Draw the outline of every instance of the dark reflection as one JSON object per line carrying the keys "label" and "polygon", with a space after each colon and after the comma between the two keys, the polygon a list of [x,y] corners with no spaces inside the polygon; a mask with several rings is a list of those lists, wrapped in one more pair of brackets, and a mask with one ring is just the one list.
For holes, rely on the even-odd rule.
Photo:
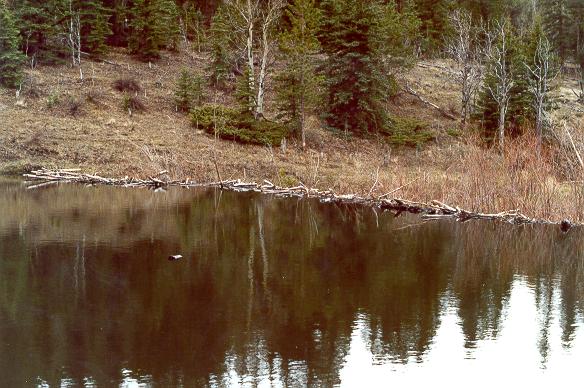
{"label": "dark reflection", "polygon": [[[170,190],[164,194],[140,189],[134,190],[61,186],[27,192],[18,181],[0,185],[0,386],[15,386],[47,382],[50,386],[89,383],[107,387],[129,379],[166,386],[250,384],[269,379],[277,385],[328,385],[340,383],[340,370],[350,350],[351,335],[358,315],[368,322],[362,334],[376,364],[424,362],[441,322],[441,315],[448,306],[456,306],[469,358],[480,340],[497,338],[504,322],[514,278],[523,277],[532,288],[538,313],[539,338],[534,338],[544,367],[550,352],[550,326],[554,318],[560,321],[562,345],[570,347],[583,312],[583,243],[578,230],[562,236],[555,228],[537,227],[516,228],[502,224],[441,222],[420,224],[417,218],[394,219],[390,214],[375,214],[371,209],[326,205],[316,202],[205,190]],[[559,299],[560,317],[553,316],[555,299]],[[166,258],[173,253],[185,258],[170,263]]]}

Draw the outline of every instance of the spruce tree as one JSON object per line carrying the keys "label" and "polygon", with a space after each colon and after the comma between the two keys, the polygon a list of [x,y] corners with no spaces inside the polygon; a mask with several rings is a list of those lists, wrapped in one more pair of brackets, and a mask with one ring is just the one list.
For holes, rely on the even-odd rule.
{"label": "spruce tree", "polygon": [[15,25],[15,21],[13,15],[4,3],[0,1],[0,84],[4,86],[11,87],[17,86],[22,77],[22,72],[21,68],[24,58],[19,49],[19,32]]}
{"label": "spruce tree", "polygon": [[568,55],[571,37],[570,36],[570,29],[571,21],[568,4],[569,0],[542,0],[540,8],[543,14],[543,22],[546,33],[554,44],[557,50],[559,57],[563,60],[568,59]]}
{"label": "spruce tree", "polygon": [[[476,110],[476,117],[482,121],[482,132],[486,140],[493,142],[498,136],[501,147],[506,136],[516,136],[520,134],[527,119],[531,117],[524,62],[525,58],[521,41],[508,19],[501,21],[495,21],[494,25],[498,26],[499,32],[494,35],[491,51],[491,55],[487,55],[486,72],[482,89],[479,94]],[[496,28],[490,33],[495,33]]]}
{"label": "spruce tree", "polygon": [[12,3],[14,15],[18,21],[17,25],[20,30],[22,50],[30,57],[33,58],[34,62],[51,63],[59,62],[63,58],[67,56],[67,46],[63,42],[63,33],[69,14],[69,7],[65,0],[24,0]]}
{"label": "spruce tree", "polygon": [[231,73],[233,59],[231,55],[229,34],[228,27],[225,22],[226,14],[226,8],[220,7],[212,19],[210,31],[210,46],[211,62],[208,69],[211,73],[210,81],[213,86],[218,87],[225,87]]}
{"label": "spruce tree", "polygon": [[301,137],[303,148],[305,145],[305,114],[312,110],[318,100],[321,77],[317,76],[315,55],[319,52],[320,46],[317,36],[318,29],[321,21],[321,12],[316,6],[314,0],[295,0],[287,9],[284,16],[290,24],[289,28],[280,35],[279,44],[283,59],[286,61],[286,68],[276,75],[277,91],[277,104],[280,115],[292,128],[295,133]]}
{"label": "spruce tree", "polygon": [[437,52],[443,47],[444,41],[444,37],[449,33],[448,18],[450,13],[453,9],[454,5],[452,0],[415,0],[417,14],[421,22],[420,32],[423,38],[422,43],[422,50],[429,52]]}
{"label": "spruce tree", "polygon": [[158,58],[161,49],[169,48],[173,48],[176,44],[179,33],[178,20],[178,10],[176,4],[171,0],[135,0],[130,12],[131,18],[131,31],[128,45],[131,52],[144,60],[148,60]]}
{"label": "spruce tree", "polygon": [[188,112],[193,108],[201,105],[202,99],[202,77],[192,75],[187,69],[183,69],[178,79],[175,94],[175,98],[177,109],[184,112]]}
{"label": "spruce tree", "polygon": [[324,117],[329,128],[345,132],[359,133],[386,130],[390,124],[384,108],[390,85],[390,74],[393,67],[402,65],[405,58],[412,57],[410,44],[418,27],[418,21],[406,6],[402,13],[397,12],[395,3],[391,1],[386,4],[376,0],[357,1],[345,0],[323,0],[322,5],[324,12],[323,24],[319,35],[322,47],[327,57],[324,67],[327,86],[327,105]]}
{"label": "spruce tree", "polygon": [[106,40],[112,33],[111,27],[109,21],[111,11],[105,7],[101,1],[97,0],[77,0],[75,3],[75,9],[80,13],[81,31],[81,45],[82,51],[98,55],[106,53],[108,49],[106,44]]}

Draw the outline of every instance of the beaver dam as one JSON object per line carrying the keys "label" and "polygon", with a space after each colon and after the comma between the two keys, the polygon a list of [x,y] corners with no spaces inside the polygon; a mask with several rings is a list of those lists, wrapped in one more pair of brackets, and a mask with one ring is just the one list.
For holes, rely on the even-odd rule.
{"label": "beaver dam", "polygon": [[144,179],[125,177],[121,179],[103,177],[93,174],[80,173],[78,169],[51,170],[47,169],[36,170],[23,175],[28,179],[42,182],[29,185],[28,189],[38,188],[61,182],[76,183],[90,185],[104,185],[128,187],[147,187],[158,189],[174,186],[190,188],[195,187],[214,187],[237,192],[256,192],[283,197],[315,198],[324,203],[363,205],[391,212],[396,216],[406,213],[420,214],[424,220],[436,220],[446,218],[451,218],[461,222],[465,222],[473,219],[501,221],[516,225],[533,224],[558,224],[562,231],[566,232],[576,225],[567,219],[558,222],[542,219],[530,218],[516,210],[504,211],[490,214],[470,211],[445,204],[435,200],[428,203],[412,201],[390,197],[413,181],[380,196],[375,196],[371,194],[377,182],[373,184],[368,197],[364,197],[353,194],[338,195],[331,189],[323,191],[308,187],[302,184],[294,187],[279,187],[266,180],[261,185],[254,182],[243,182],[239,180],[222,180],[217,165],[215,165],[219,181],[203,184],[187,180],[182,181],[167,179],[167,171],[162,171],[155,176]]}

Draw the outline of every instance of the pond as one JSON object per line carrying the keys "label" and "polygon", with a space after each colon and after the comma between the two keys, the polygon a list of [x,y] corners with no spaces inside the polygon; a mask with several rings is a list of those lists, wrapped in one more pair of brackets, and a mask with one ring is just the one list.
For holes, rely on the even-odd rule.
{"label": "pond", "polygon": [[[1,181],[0,186],[0,386],[125,386],[352,386],[429,385],[439,381],[452,386],[563,385],[578,376],[584,355],[584,238],[579,228],[564,234],[556,227],[516,227],[500,223],[435,221],[425,222],[414,216],[397,217],[368,208],[320,203],[314,200],[285,199],[251,193],[234,193],[208,189],[172,189],[167,191],[59,185],[27,190],[22,181]],[[184,258],[172,261],[167,258],[178,253]]]}

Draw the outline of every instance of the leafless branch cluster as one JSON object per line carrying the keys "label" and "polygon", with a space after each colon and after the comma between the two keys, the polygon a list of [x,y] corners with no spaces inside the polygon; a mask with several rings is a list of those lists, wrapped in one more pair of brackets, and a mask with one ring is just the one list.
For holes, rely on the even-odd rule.
{"label": "leafless branch cluster", "polygon": [[503,150],[505,138],[505,122],[511,96],[510,92],[514,85],[514,82],[509,61],[509,44],[508,27],[506,22],[495,21],[489,29],[485,31],[485,44],[483,48],[483,52],[486,59],[491,67],[491,73],[494,79],[494,83],[486,83],[486,88],[498,106],[499,115],[498,124],[498,137],[500,150]]}
{"label": "leafless branch cluster", "polygon": [[466,11],[457,10],[450,15],[450,23],[455,32],[452,38],[448,42],[446,48],[448,53],[456,63],[457,67],[457,80],[461,88],[461,112],[463,125],[465,125],[467,119],[471,112],[472,105],[472,101],[478,90],[482,82],[483,73],[478,38],[478,29],[474,26],[470,12]]}
{"label": "leafless branch cluster", "polygon": [[[279,18],[283,9],[286,4],[286,0],[270,0],[263,2],[256,0],[227,0],[225,4],[228,8],[227,16],[228,24],[232,29],[233,43],[245,57],[248,70],[248,88],[255,93],[249,96],[249,103],[250,109],[256,117],[261,117],[264,112],[265,83],[269,72],[269,65],[275,43],[274,25]],[[259,63],[256,65],[256,53],[259,57]],[[254,36],[258,33],[259,37]]]}

